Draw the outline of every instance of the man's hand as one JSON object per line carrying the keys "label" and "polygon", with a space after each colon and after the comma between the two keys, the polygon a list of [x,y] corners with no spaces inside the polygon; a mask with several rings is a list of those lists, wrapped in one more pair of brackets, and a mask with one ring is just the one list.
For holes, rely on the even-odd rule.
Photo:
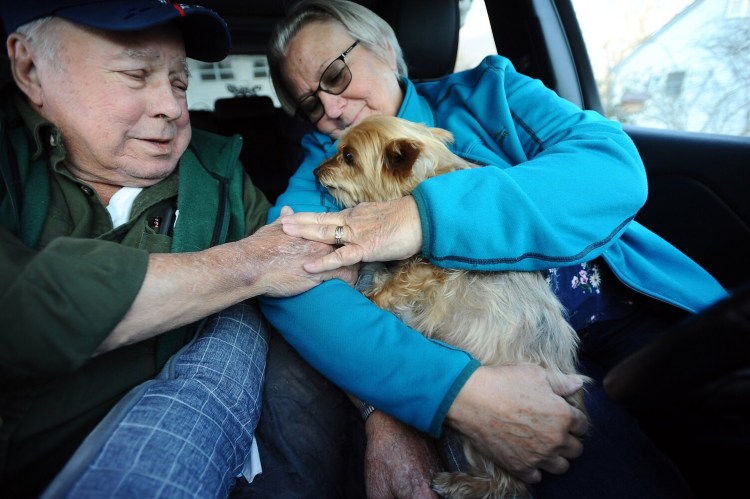
{"label": "man's hand", "polygon": [[305,266],[305,270],[315,273],[327,271],[361,262],[379,262],[405,259],[420,252],[422,241],[421,223],[416,203],[410,195],[390,202],[374,203],[362,203],[352,208],[335,213],[299,213],[289,216],[282,215],[279,219],[286,234],[333,245],[336,241],[335,234],[337,226],[343,227],[342,240],[344,244],[334,252],[317,259],[310,260]]}
{"label": "man's hand", "polygon": [[431,439],[412,428],[379,411],[374,411],[366,421],[367,445],[365,460],[365,473],[367,494],[368,498],[435,499],[439,497],[431,488],[432,477],[440,468],[438,455]]}
{"label": "man's hand", "polygon": [[353,265],[319,273],[310,273],[304,269],[305,262],[331,254],[334,248],[329,245],[290,236],[284,233],[279,224],[271,224],[261,228],[246,241],[250,245],[260,267],[260,272],[254,270],[249,274],[257,278],[253,283],[256,295],[281,296],[292,296],[308,290],[326,280],[339,278],[352,285],[356,282],[358,266]]}
{"label": "man's hand", "polygon": [[583,412],[569,404],[564,398],[582,389],[583,377],[575,375],[554,379],[550,373],[539,366],[524,364],[514,366],[492,367],[480,367],[469,379],[462,389],[448,412],[446,422],[471,439],[477,449],[523,481],[529,483],[535,483],[541,481],[541,471],[557,474],[565,473],[569,467],[569,459],[580,456],[584,449],[580,440],[588,431],[588,421]]}

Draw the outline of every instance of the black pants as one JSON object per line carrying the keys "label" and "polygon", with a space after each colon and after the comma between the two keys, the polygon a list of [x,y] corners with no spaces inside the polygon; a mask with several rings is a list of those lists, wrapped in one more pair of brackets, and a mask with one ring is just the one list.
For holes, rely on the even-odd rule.
{"label": "black pants", "polygon": [[365,497],[363,464],[365,441],[363,424],[358,412],[345,394],[306,363],[279,334],[275,333],[271,336],[261,417],[256,433],[263,472],[249,484],[241,478],[230,498],[305,499],[340,498],[353,499]]}
{"label": "black pants", "polygon": [[[320,376],[277,334],[271,339],[262,413],[257,433],[263,471],[250,485],[241,480],[233,492],[232,498],[365,498],[363,458],[365,442],[362,422],[349,400],[338,388]],[[641,309],[631,317],[582,332],[582,368],[596,380],[587,390],[587,403],[592,421],[592,432],[584,443],[584,455],[572,461],[570,471],[562,476],[544,475],[542,483],[533,489],[537,499],[552,498],[679,498],[692,497],[675,465],[662,454],[642,432],[635,419],[611,401],[602,388],[601,380],[608,367],[660,334],[665,327],[679,317],[670,315],[669,310],[656,305],[654,309]]]}

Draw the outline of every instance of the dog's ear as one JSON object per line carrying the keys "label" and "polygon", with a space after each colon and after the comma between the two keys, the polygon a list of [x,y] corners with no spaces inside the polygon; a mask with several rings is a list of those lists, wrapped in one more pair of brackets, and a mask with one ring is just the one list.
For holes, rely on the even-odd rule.
{"label": "dog's ear", "polygon": [[384,162],[387,169],[395,173],[400,173],[405,175],[409,175],[414,164],[422,151],[422,145],[418,142],[410,139],[402,138],[391,140],[386,145],[384,151]]}
{"label": "dog's ear", "polygon": [[453,143],[454,139],[453,135],[450,131],[440,128],[429,128],[433,136],[445,144],[449,144]]}

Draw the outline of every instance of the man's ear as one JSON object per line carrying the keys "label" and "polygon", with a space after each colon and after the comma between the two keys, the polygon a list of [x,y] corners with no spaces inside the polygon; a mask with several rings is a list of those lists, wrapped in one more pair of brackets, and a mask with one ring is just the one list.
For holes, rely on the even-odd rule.
{"label": "man's ear", "polygon": [[409,139],[402,138],[392,140],[386,144],[384,152],[384,160],[386,168],[393,173],[399,176],[410,176],[412,168],[422,150],[421,143]]}
{"label": "man's ear", "polygon": [[7,40],[7,50],[10,61],[12,74],[17,85],[22,92],[27,95],[30,101],[37,106],[42,107],[42,91],[38,76],[38,73],[33,50],[25,36],[18,33],[12,33]]}

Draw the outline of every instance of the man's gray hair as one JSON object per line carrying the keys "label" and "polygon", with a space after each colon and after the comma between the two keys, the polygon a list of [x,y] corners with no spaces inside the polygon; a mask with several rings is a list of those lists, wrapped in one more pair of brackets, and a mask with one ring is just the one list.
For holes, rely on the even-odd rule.
{"label": "man's gray hair", "polygon": [[284,61],[288,44],[307,24],[316,21],[336,22],[342,25],[353,38],[360,40],[360,45],[387,62],[390,46],[395,54],[398,78],[404,78],[409,75],[400,45],[392,28],[387,22],[365,7],[353,2],[341,0],[302,0],[294,6],[285,19],[276,25],[269,41],[268,60],[271,78],[275,91],[284,110],[292,116],[295,112],[298,103],[289,91],[281,69]]}
{"label": "man's gray hair", "polygon": [[51,17],[40,18],[20,26],[15,30],[26,38],[30,44],[44,60],[54,64],[58,61],[60,42],[58,35],[61,24],[58,19]]}

